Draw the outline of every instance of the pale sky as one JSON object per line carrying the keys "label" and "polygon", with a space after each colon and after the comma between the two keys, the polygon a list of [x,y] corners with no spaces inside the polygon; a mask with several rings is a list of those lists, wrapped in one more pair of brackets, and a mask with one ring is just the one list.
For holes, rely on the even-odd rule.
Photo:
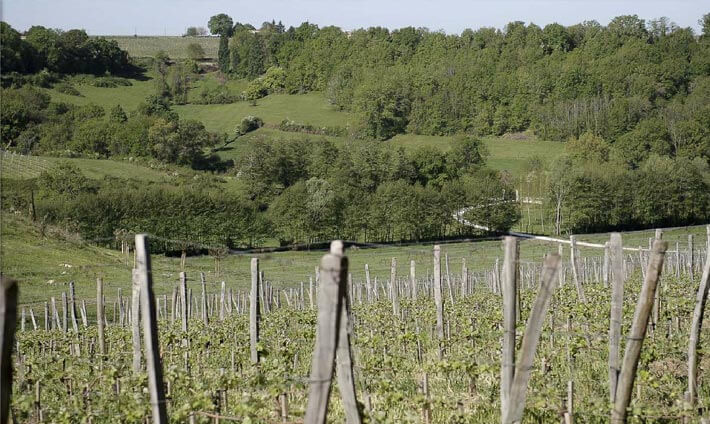
{"label": "pale sky", "polygon": [[209,0],[0,0],[2,4],[2,19],[21,32],[33,25],[64,29],[83,28],[91,35],[168,35],[181,35],[188,26],[207,26],[208,17],[218,13],[227,13],[235,22],[250,23],[258,28],[263,21],[280,20],[288,27],[307,21],[323,26],[336,25],[345,30],[374,26],[382,26],[392,29],[406,26],[425,27],[450,33],[459,33],[466,28],[476,29],[485,26],[504,27],[506,23],[518,20],[543,26],[553,22],[570,25],[587,20],[596,20],[605,26],[615,15],[636,14],[647,20],[665,16],[683,28],[689,26],[699,33],[698,21],[704,13],[710,13],[710,2],[697,0],[603,0],[591,1],[569,0],[389,0],[253,0],[249,1]]}

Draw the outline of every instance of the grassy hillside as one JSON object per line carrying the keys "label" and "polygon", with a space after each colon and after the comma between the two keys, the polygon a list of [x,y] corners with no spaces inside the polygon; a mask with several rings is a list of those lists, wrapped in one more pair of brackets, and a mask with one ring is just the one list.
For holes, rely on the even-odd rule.
{"label": "grassy hillside", "polygon": [[192,37],[170,36],[103,36],[108,39],[116,40],[120,47],[128,52],[131,57],[154,57],[157,52],[162,51],[166,52],[169,57],[175,59],[183,59],[188,58],[187,53],[187,45],[194,43],[199,43],[203,48],[207,58],[216,58],[219,44],[219,37]]}
{"label": "grassy hillside", "polygon": [[251,115],[260,117],[268,124],[277,124],[286,119],[321,126],[347,126],[355,124],[355,117],[349,113],[335,110],[325,99],[322,93],[315,92],[301,95],[273,94],[258,100],[256,106],[252,106],[249,102],[241,102],[219,105],[180,105],[173,107],[182,118],[196,119],[202,121],[209,130],[233,133],[236,126],[245,116]]}
{"label": "grassy hillside", "polygon": [[[57,236],[55,231],[47,229],[43,235],[40,228],[20,217],[3,213],[2,264],[5,274],[21,281],[20,302],[25,303],[44,302],[51,296],[59,297],[70,281],[75,281],[78,298],[91,299],[95,294],[95,279],[102,276],[107,287],[106,296],[111,299],[115,298],[119,287],[129,291],[133,256],[124,256],[118,251],[85,244],[70,235]],[[222,280],[226,281],[229,287],[242,290],[248,287],[250,275],[250,257],[259,257],[267,279],[279,287],[297,286],[302,282],[307,283],[324,251],[310,251],[231,255],[221,261],[221,276],[214,273],[214,259],[208,256],[189,257],[186,262],[186,270],[194,288],[200,272],[205,272],[210,292],[216,292]],[[389,278],[391,258],[398,258],[398,275],[408,275],[410,259],[417,261],[416,273],[421,276],[432,272],[432,244],[424,244],[413,246],[390,246],[362,249],[348,249],[351,271],[356,282],[364,279],[364,265],[368,263],[373,277],[384,279]],[[469,270],[488,270],[502,254],[499,241],[480,241],[476,242],[460,242],[442,245],[442,269],[445,274],[444,253],[450,256],[449,267],[452,274],[460,274],[462,257],[466,259]],[[181,258],[153,255],[153,266],[156,291],[160,295],[170,293],[179,276]],[[687,247],[687,234],[695,233],[697,246],[705,242],[705,227],[699,226],[694,228],[667,231],[663,238],[669,241],[672,250],[679,241],[682,250]],[[521,241],[521,261],[537,261],[547,252],[557,251],[556,245],[534,241]],[[651,231],[624,234],[624,246],[647,246]],[[579,236],[580,240],[602,242],[608,239],[608,234]],[[582,256],[599,256],[600,250],[582,248]]]}
{"label": "grassy hillside", "polygon": [[143,80],[133,79],[128,80],[133,84],[129,86],[111,87],[97,87],[87,84],[74,84],[74,86],[81,94],[81,96],[75,96],[61,93],[53,89],[44,89],[51,97],[53,101],[82,105],[90,103],[96,104],[108,109],[117,105],[121,105],[125,111],[132,111],[149,95],[155,93],[155,85],[149,72]]}

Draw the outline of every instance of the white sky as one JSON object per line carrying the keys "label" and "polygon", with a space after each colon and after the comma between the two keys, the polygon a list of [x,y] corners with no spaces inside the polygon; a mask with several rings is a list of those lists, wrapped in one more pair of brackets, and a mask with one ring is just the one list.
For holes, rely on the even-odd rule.
{"label": "white sky", "polygon": [[466,28],[475,29],[484,26],[504,27],[506,23],[517,20],[534,23],[542,26],[553,22],[568,25],[594,19],[605,25],[615,16],[634,13],[647,20],[665,16],[683,28],[689,26],[699,32],[698,20],[706,13],[710,13],[710,2],[697,0],[603,0],[591,1],[569,0],[388,0],[253,0],[249,1],[219,0],[0,0],[2,4],[2,19],[18,30],[23,31],[34,25],[65,29],[82,28],[92,35],[143,35],[181,35],[188,26],[207,26],[208,17],[218,13],[227,13],[235,22],[250,23],[258,27],[263,21],[280,20],[287,26],[297,25],[306,20],[320,26],[335,25],[346,30],[374,26],[384,26],[392,29],[407,26],[426,27],[432,30],[442,29],[448,33],[459,33]]}

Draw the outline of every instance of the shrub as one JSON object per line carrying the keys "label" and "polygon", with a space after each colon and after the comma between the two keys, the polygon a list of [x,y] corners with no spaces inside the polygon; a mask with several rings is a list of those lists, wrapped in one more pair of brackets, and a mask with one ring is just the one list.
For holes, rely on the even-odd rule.
{"label": "shrub", "polygon": [[57,92],[69,95],[76,96],[82,96],[80,92],[72,85],[68,83],[59,83],[54,86],[54,88]]}
{"label": "shrub", "polygon": [[263,126],[263,121],[261,118],[253,116],[244,117],[235,131],[237,135],[243,135],[255,130]]}
{"label": "shrub", "polygon": [[279,130],[289,132],[301,132],[310,134],[331,136],[340,137],[347,136],[348,132],[347,128],[341,127],[331,127],[327,126],[321,127],[317,127],[310,124],[300,123],[286,119],[279,124]]}

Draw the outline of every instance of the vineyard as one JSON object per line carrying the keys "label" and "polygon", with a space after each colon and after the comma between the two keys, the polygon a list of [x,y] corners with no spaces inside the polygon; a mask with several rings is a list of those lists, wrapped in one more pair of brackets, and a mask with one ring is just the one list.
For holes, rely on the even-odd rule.
{"label": "vineyard", "polygon": [[[401,273],[401,260],[392,257],[388,273],[348,265],[348,251],[336,242],[300,285],[281,285],[260,269],[260,259],[251,259],[251,287],[227,285],[210,275],[181,272],[170,294],[154,295],[148,240],[140,234],[136,239],[132,289],[113,298],[99,277],[94,298],[77,298],[73,282],[61,296],[13,308],[18,286],[3,281],[3,348],[14,350],[11,410],[14,422],[325,422],[468,422],[593,422],[608,422],[613,409],[615,422],[694,422],[706,415],[708,358],[702,353],[710,338],[700,331],[710,269],[707,241],[689,235],[687,244],[661,242],[661,230],[647,247],[624,247],[618,234],[604,244],[586,243],[575,238],[548,243],[544,260],[527,260],[514,237],[503,239],[503,250],[492,266],[477,267],[476,257],[452,256],[436,245],[426,261],[404,263],[409,272]],[[7,328],[16,321],[15,343]],[[580,245],[596,253],[581,257]]]}

